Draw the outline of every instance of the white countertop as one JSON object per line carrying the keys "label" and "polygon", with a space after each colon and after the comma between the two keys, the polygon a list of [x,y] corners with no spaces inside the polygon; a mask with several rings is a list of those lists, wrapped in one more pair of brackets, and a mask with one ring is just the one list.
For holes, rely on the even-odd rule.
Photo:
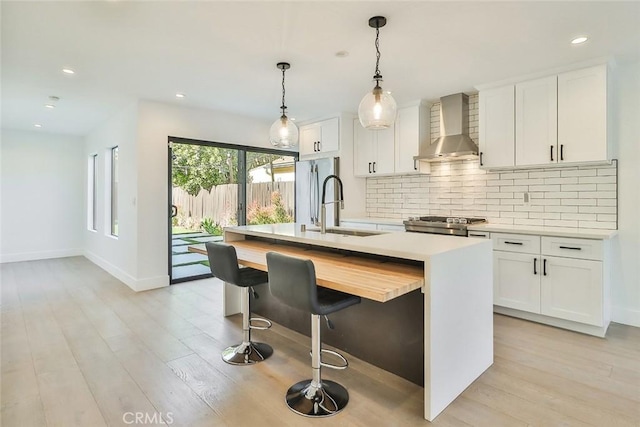
{"label": "white countertop", "polygon": [[[322,234],[318,231],[307,230],[302,232],[298,223],[290,223],[286,224],[272,224],[230,227],[225,228],[225,240],[229,237],[226,233],[234,233],[306,244],[400,258],[425,261],[436,255],[476,245],[488,245],[488,251],[492,249],[491,241],[487,239],[471,239],[464,237],[449,236],[419,233],[391,232],[378,232],[374,235],[364,237],[335,234]],[[334,228],[349,229],[340,227],[331,227]]]}
{"label": "white countertop", "polygon": [[472,225],[468,227],[469,230],[491,232],[513,233],[535,235],[593,239],[609,239],[617,235],[618,230],[593,229],[535,226],[517,225],[495,224],[486,223],[488,224]]}
{"label": "white countertop", "polygon": [[373,224],[379,224],[398,225],[402,226],[404,219],[390,218],[368,217],[353,217],[349,218],[342,218],[339,220],[346,222],[368,223]]}

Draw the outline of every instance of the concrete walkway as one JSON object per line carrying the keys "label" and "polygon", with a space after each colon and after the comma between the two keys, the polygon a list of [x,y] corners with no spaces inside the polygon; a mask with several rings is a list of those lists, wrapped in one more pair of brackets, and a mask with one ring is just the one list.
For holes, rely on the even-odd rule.
{"label": "concrete walkway", "polygon": [[172,235],[172,280],[182,279],[210,274],[207,256],[200,254],[188,252],[188,246],[190,245],[202,243],[210,241],[220,241],[224,238],[221,236],[214,236],[207,233],[199,232],[183,233]]}

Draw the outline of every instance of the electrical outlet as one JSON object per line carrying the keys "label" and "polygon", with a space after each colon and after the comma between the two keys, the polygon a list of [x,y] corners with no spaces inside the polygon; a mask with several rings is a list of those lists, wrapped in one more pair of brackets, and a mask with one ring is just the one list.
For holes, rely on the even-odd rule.
{"label": "electrical outlet", "polygon": [[530,204],[530,196],[528,192],[524,192],[526,193],[523,193],[523,202],[524,206],[529,206]]}

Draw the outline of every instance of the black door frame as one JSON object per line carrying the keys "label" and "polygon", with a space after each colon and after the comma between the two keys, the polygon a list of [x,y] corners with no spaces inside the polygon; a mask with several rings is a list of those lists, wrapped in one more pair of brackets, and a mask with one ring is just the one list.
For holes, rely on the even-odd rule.
{"label": "black door frame", "polygon": [[290,151],[225,143],[179,137],[168,136],[168,202],[168,240],[167,244],[168,260],[168,272],[171,284],[212,277],[211,273],[179,279],[173,279],[172,274],[172,181],[172,143],[215,147],[234,150],[238,150],[238,200],[237,213],[238,225],[246,225],[246,156],[247,152],[253,152],[280,155],[294,157],[294,161],[298,161],[299,157],[299,153]]}

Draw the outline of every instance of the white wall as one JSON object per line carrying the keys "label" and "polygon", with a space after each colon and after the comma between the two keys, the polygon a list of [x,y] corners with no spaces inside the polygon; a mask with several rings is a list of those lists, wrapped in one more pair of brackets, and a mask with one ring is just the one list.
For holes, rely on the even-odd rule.
{"label": "white wall", "polygon": [[137,137],[138,159],[137,205],[138,215],[137,221],[138,239],[137,255],[138,263],[138,289],[146,289],[168,284],[168,146],[168,136],[173,136],[256,147],[273,148],[268,139],[270,122],[234,115],[226,112],[180,107],[148,101],[140,101],[138,113],[138,133]]}
{"label": "white wall", "polygon": [[618,185],[619,238],[618,247],[620,258],[620,268],[614,269],[615,276],[612,299],[612,320],[621,323],[629,324],[640,327],[640,183],[640,61],[627,64],[620,64],[617,71],[617,95],[615,99],[615,118],[613,124],[618,141],[619,174]]}
{"label": "white wall", "polygon": [[[138,242],[136,198],[136,187],[138,179],[137,160],[137,126],[138,104],[134,103],[110,119],[87,136],[85,148],[82,154],[84,193],[82,209],[83,217],[81,225],[84,232],[85,253],[86,257],[135,290],[139,289],[139,280],[137,250]],[[106,161],[110,156],[110,149],[114,146],[119,146],[119,181],[118,220],[119,238],[110,237],[110,222],[106,213],[109,208],[109,197],[105,192],[105,181],[108,176],[105,169]],[[87,157],[92,154],[97,154],[97,210],[96,231],[89,231],[86,219],[87,181]]]}
{"label": "white wall", "polygon": [[82,255],[82,225],[84,219],[83,188],[84,181],[82,155],[83,139],[79,137],[48,134],[43,132],[1,130],[0,201],[0,262],[12,262],[38,259]]}

